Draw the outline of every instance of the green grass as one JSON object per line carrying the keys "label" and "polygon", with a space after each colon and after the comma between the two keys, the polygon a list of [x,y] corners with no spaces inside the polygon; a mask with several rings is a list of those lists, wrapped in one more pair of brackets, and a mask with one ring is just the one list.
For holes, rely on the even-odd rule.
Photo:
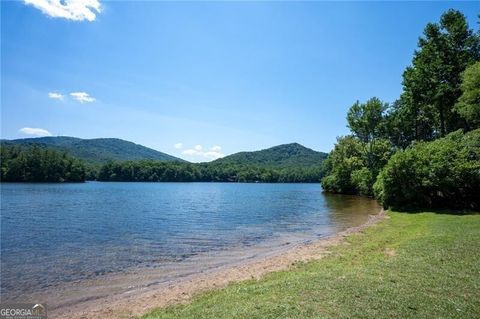
{"label": "green grass", "polygon": [[331,248],[332,254],[322,260],[296,265],[290,270],[270,274],[260,280],[233,284],[223,289],[202,294],[186,305],[179,305],[157,310],[141,318],[359,318],[480,318],[480,215],[455,215],[426,213],[414,214],[388,213],[389,218],[361,233],[349,237],[346,244]]}

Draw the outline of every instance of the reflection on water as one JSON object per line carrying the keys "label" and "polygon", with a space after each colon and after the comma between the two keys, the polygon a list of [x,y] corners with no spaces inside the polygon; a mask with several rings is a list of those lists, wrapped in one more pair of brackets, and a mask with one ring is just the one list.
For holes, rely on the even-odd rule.
{"label": "reflection on water", "polygon": [[341,195],[325,193],[322,193],[328,213],[332,219],[337,222],[333,223],[343,229],[345,224],[354,225],[359,225],[365,221],[365,213],[369,214],[373,214],[379,211],[380,207],[376,201],[367,199],[359,196],[349,195]]}
{"label": "reflection on water", "polygon": [[147,271],[158,269],[180,269],[195,260],[194,268],[201,268],[203,259],[206,265],[220,262],[222,258],[229,261],[248,256],[250,251],[267,252],[278,246],[315,239],[364,222],[369,214],[377,212],[379,208],[374,201],[358,197],[322,194],[319,184],[236,184],[214,183],[99,183],[94,182],[82,184],[1,184],[1,286],[2,300],[18,299],[28,294],[55,288],[73,282],[96,279],[106,275],[131,272],[140,269]]}

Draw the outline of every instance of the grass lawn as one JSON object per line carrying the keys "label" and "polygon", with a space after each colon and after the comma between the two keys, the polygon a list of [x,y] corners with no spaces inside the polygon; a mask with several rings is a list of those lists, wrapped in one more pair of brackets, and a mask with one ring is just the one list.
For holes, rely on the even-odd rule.
{"label": "grass lawn", "polygon": [[332,254],[322,260],[297,265],[288,271],[272,273],[260,280],[233,284],[223,289],[202,294],[186,305],[180,305],[158,310],[144,316],[145,318],[341,318],[480,318],[480,215],[469,215],[465,216],[429,213],[410,214],[390,212],[387,219],[359,234],[350,236],[345,244],[332,248]]}

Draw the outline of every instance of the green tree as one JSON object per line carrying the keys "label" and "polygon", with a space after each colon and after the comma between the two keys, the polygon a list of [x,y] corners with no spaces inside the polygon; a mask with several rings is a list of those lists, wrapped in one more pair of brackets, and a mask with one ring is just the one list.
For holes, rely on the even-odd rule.
{"label": "green tree", "polygon": [[373,185],[380,170],[391,155],[392,151],[392,146],[389,140],[385,139],[387,127],[386,111],[389,105],[383,102],[379,99],[374,97],[370,99],[365,103],[356,102],[349,110],[347,116],[348,125],[353,135],[338,139],[334,149],[328,157],[325,165],[327,176],[322,179],[322,186],[327,191],[341,193],[357,193],[369,196],[373,195]]}
{"label": "green tree", "polygon": [[227,162],[216,162],[195,164],[183,162],[144,160],[138,161],[115,162],[111,161],[105,164],[99,169],[98,176],[98,180],[103,181],[137,181],[160,182],[269,182],[319,182],[323,176],[324,170],[322,165],[291,167],[293,166],[279,168],[263,165],[259,166],[255,165],[235,164]]}
{"label": "green tree", "polygon": [[361,103],[358,101],[350,108],[347,114],[347,118],[348,126],[354,135],[359,138],[363,142],[368,143],[384,135],[385,126],[384,125],[384,115],[387,108],[388,104],[375,97],[373,97],[365,103]]}
{"label": "green tree", "polygon": [[1,156],[1,182],[83,182],[85,179],[85,166],[80,160],[70,157],[63,153],[48,149],[43,149],[37,146],[31,147],[19,147],[2,145],[0,154]]}
{"label": "green tree", "polygon": [[415,52],[411,67],[407,67],[403,75],[403,83],[404,91],[401,97],[402,103],[398,106],[409,108],[408,112],[399,112],[399,114],[408,115],[404,120],[413,122],[404,126],[413,129],[414,140],[432,140],[464,126],[459,115],[455,111],[454,106],[461,94],[461,75],[465,68],[480,59],[479,37],[469,27],[465,17],[461,12],[454,10],[449,10],[442,15],[439,23],[429,23],[424,30],[424,36],[419,39],[418,48]]}
{"label": "green tree", "polygon": [[365,167],[364,156],[363,158],[364,147],[363,143],[357,138],[353,136],[346,136],[337,139],[337,143],[325,162],[325,166],[328,173],[322,180],[322,186],[326,191],[338,193],[353,194],[358,193],[358,190],[352,178],[352,173]]}
{"label": "green tree", "polygon": [[403,149],[407,147],[416,137],[415,132],[415,112],[410,108],[403,105],[405,99],[399,99],[390,105],[390,106],[385,117],[385,130],[386,136],[395,147]]}
{"label": "green tree", "polygon": [[472,129],[480,127],[480,61],[471,66],[466,69],[463,74],[463,80],[461,86],[462,95],[460,97],[458,102],[455,107],[457,112],[466,120],[468,127]]}

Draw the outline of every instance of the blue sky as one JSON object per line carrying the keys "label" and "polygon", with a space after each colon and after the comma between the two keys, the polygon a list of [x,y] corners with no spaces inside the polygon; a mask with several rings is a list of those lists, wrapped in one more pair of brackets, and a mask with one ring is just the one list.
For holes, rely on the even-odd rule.
{"label": "blue sky", "polygon": [[[410,62],[418,39],[426,23],[438,20],[443,11],[449,8],[459,9],[467,16],[471,28],[477,29],[477,16],[480,11],[480,2],[336,2],[139,2],[83,0],[70,0],[69,8],[52,0],[29,0],[25,2],[1,2],[1,116],[1,138],[13,139],[47,134],[73,136],[85,138],[116,137],[132,141],[192,161],[205,161],[219,156],[245,150],[256,150],[284,143],[297,142],[319,151],[331,151],[337,136],[348,134],[345,117],[347,109],[357,100],[363,101],[374,96],[390,102],[395,100],[401,92],[401,73]],[[93,3],[93,7],[77,6],[83,2]]]}

